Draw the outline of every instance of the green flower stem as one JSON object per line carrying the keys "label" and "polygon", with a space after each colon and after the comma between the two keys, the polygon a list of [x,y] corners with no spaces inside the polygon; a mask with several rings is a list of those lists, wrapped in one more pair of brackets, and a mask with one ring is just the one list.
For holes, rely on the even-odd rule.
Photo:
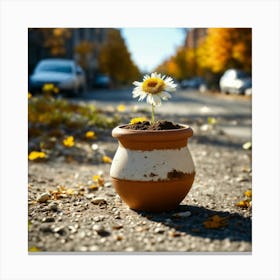
{"label": "green flower stem", "polygon": [[151,123],[153,124],[155,122],[154,115],[154,107],[155,107],[152,103],[152,114]]}

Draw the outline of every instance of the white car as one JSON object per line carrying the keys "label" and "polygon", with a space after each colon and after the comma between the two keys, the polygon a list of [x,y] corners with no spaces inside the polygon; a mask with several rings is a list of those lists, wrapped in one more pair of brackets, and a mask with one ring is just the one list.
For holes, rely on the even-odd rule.
{"label": "white car", "polygon": [[72,93],[77,95],[83,92],[86,88],[86,80],[84,72],[80,66],[76,64],[75,60],[67,59],[44,59],[39,62],[35,68],[33,73],[29,79],[29,90],[31,93],[42,92],[42,87],[46,84],[52,84],[59,88],[60,93]]}
{"label": "white car", "polygon": [[234,69],[230,69],[226,71],[225,72],[221,78],[219,83],[221,92],[224,93],[245,94],[247,90],[252,88],[252,81],[250,76],[244,72],[240,70]]}

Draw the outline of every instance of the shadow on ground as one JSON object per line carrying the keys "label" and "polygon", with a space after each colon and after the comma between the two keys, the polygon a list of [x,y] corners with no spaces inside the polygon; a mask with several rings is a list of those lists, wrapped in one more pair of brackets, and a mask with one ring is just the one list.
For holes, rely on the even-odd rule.
{"label": "shadow on ground", "polygon": [[[241,241],[252,242],[252,224],[250,218],[246,218],[242,216],[237,213],[232,214],[228,212],[211,210],[203,207],[184,205],[180,205],[177,209],[170,212],[163,213],[157,214],[140,211],[135,211],[139,214],[143,216],[152,221],[159,222],[171,228],[175,228],[177,232],[187,233],[186,234],[199,237],[222,240],[227,238],[231,241]],[[228,224],[224,227],[216,229],[206,229],[203,224],[208,218],[215,215],[219,215],[221,217],[227,217]],[[189,211],[191,212],[191,216],[187,217],[177,217],[173,214]]]}

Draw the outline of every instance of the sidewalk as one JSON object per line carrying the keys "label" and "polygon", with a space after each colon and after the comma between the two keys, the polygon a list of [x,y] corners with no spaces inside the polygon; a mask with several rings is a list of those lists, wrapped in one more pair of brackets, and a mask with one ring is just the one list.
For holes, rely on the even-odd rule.
{"label": "sidewalk", "polygon": [[[195,132],[194,137],[190,139],[189,146],[196,168],[196,178],[191,190],[178,209],[168,213],[154,214],[132,211],[124,204],[115,192],[111,184],[109,176],[110,164],[96,161],[97,152],[102,151],[112,158],[117,148],[117,142],[110,136],[111,130],[104,130],[96,142],[98,150],[94,151],[85,150],[89,157],[84,162],[82,157],[70,156],[62,153],[60,157],[47,162],[39,163],[29,162],[29,184],[28,188],[29,196],[28,200],[29,208],[29,230],[28,235],[30,252],[117,252],[121,253],[136,252],[252,252],[251,236],[251,207],[240,207],[235,205],[246,198],[244,192],[251,189],[251,165],[250,158],[251,151],[245,150],[241,146],[247,138],[230,136],[218,126],[209,126],[206,130],[200,119],[187,119],[183,117],[177,121],[190,123]],[[217,228],[206,228],[211,218],[216,215]],[[102,173],[104,181],[97,183],[93,181],[93,176]],[[45,202],[38,202],[45,192],[52,194]]]}

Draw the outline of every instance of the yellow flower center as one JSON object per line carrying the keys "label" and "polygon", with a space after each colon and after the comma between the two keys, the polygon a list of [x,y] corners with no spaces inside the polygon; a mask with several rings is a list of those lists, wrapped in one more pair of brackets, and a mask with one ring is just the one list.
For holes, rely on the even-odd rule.
{"label": "yellow flower center", "polygon": [[142,90],[145,92],[152,94],[157,94],[164,90],[165,86],[165,84],[163,80],[159,78],[155,77],[153,77],[146,79],[142,84]]}

